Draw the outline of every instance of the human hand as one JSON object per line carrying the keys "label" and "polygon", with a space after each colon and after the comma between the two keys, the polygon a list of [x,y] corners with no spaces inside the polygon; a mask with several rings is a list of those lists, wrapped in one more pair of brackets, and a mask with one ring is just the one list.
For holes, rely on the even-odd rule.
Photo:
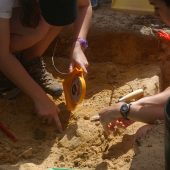
{"label": "human hand", "polygon": [[74,68],[75,66],[76,68],[76,66],[81,68],[83,69],[85,74],[87,74],[87,72],[88,62],[86,57],[80,45],[78,44],[76,44],[73,50],[72,56],[71,59],[70,67],[69,68],[70,72],[72,72]]}
{"label": "human hand", "polygon": [[120,108],[122,104],[121,102],[119,103],[117,103],[111,106],[107,107],[103,109],[99,112],[99,119],[105,130],[106,129],[107,129],[109,123],[119,118],[120,116],[121,118],[120,109]]}
{"label": "human hand", "polygon": [[49,99],[47,95],[47,99],[46,97],[45,102],[44,100],[42,101],[36,101],[35,104],[36,110],[39,116],[43,117],[44,118],[49,120],[53,120],[56,124],[58,129],[60,132],[61,134],[63,131],[63,129],[58,115],[60,111],[56,104],[50,99]]}
{"label": "human hand", "polygon": [[92,117],[92,121],[99,120],[100,120],[101,123],[103,127],[106,132],[112,131],[116,131],[117,128],[125,128],[132,124],[134,121],[123,119],[125,118],[120,118],[121,116],[120,112],[120,108],[122,104],[120,101],[119,103],[115,104],[112,106],[106,108],[100,111],[98,116],[96,117],[97,116]]}

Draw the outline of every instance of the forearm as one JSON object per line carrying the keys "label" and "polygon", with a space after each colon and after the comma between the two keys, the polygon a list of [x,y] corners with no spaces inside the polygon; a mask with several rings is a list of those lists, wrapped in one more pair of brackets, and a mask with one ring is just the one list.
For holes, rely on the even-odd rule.
{"label": "forearm", "polygon": [[130,119],[147,123],[153,123],[157,120],[165,119],[164,118],[164,109],[166,102],[168,99],[170,95],[170,89],[167,89],[161,93],[158,94],[153,96],[143,98],[137,101],[132,103],[129,115],[129,119]]}
{"label": "forearm", "polygon": [[23,67],[17,59],[11,54],[7,55],[9,56],[4,56],[0,57],[0,68],[3,73],[15,84],[21,89],[29,96],[34,100],[38,100],[40,98],[45,97],[46,94],[44,92],[36,82],[31,78]]}
{"label": "forearm", "polygon": [[[74,27],[74,39],[77,39],[79,37],[86,39],[87,34],[89,29],[92,16],[92,8],[90,3],[91,2],[87,0],[85,1],[80,1],[79,4],[78,12],[78,16],[75,22]],[[86,4],[83,4],[84,3]]]}

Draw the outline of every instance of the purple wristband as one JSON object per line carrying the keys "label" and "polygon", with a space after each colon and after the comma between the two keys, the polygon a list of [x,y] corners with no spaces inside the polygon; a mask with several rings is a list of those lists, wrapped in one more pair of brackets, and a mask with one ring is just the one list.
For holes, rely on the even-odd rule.
{"label": "purple wristband", "polygon": [[88,48],[88,44],[87,40],[86,40],[82,38],[78,38],[77,40],[84,49]]}

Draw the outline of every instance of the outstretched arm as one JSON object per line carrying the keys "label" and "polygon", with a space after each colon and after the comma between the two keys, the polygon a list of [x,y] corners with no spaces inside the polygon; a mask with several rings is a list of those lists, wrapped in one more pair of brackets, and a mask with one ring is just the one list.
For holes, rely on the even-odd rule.
{"label": "outstretched arm", "polygon": [[166,90],[156,95],[148,97],[143,98],[137,101],[132,103],[131,108],[131,110],[129,116],[130,119],[143,122],[150,123],[154,123],[155,120],[159,120],[164,119],[164,111],[165,105],[167,101],[170,96],[170,88],[167,88]]}
{"label": "outstretched arm", "polygon": [[[139,100],[132,103],[128,116],[128,117],[130,120],[139,121],[146,123],[153,123],[157,120],[165,119],[164,118],[164,108],[167,101],[170,96],[170,88],[167,88],[166,90],[156,95],[154,95],[149,97],[145,97]],[[116,120],[117,119],[122,117],[120,113],[120,107],[121,107],[123,103],[120,102],[113,105],[102,110],[101,110],[99,114],[101,123],[106,126],[111,122]]]}

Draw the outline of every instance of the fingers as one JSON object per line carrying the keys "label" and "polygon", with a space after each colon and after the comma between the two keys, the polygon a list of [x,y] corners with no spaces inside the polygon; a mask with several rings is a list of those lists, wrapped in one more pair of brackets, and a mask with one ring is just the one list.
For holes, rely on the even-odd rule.
{"label": "fingers", "polygon": [[55,111],[50,113],[50,114],[43,116],[42,117],[42,123],[49,124],[50,124],[54,121],[56,125],[58,130],[59,130],[60,133],[64,132],[63,131],[62,125],[60,120],[58,114],[60,111],[60,110],[57,106],[55,110]]}
{"label": "fingers", "polygon": [[71,63],[69,67],[69,72],[72,72],[73,70],[73,64]]}
{"label": "fingers", "polygon": [[135,122],[131,120],[127,120],[123,118],[121,118],[111,121],[113,122],[108,123],[108,122],[109,121],[104,119],[106,118],[102,117],[102,114],[97,114],[99,115],[95,115],[91,117],[91,121],[93,122],[98,121],[100,121],[102,125],[105,132],[107,132],[108,136],[111,132],[116,132],[119,128],[121,129],[125,129],[133,123]]}
{"label": "fingers", "polygon": [[88,61],[87,63],[86,61],[83,67],[85,67],[83,69],[86,74],[88,73],[87,68],[89,65]]}
{"label": "fingers", "polygon": [[[82,68],[85,74],[87,74],[87,70],[85,66],[80,64],[77,64],[77,68],[78,67]],[[69,72],[72,72],[74,67],[76,66],[72,64],[70,64],[69,68]]]}
{"label": "fingers", "polygon": [[87,66],[84,64],[77,64],[77,66],[83,69],[85,76],[88,72],[87,71]]}
{"label": "fingers", "polygon": [[57,115],[53,115],[55,116],[53,117],[58,129],[60,132],[61,134],[63,131],[63,129],[61,123],[59,119],[58,114],[55,114]]}
{"label": "fingers", "polygon": [[89,65],[88,61],[84,63],[84,67],[87,68]]}
{"label": "fingers", "polygon": [[57,114],[53,115],[55,116],[53,117],[58,129],[60,132],[61,134],[63,131],[63,130],[61,122],[59,118],[58,114],[60,111],[60,110],[57,106],[56,110]]}
{"label": "fingers", "polygon": [[86,76],[87,72],[88,74],[86,67],[84,65],[80,67],[83,69],[83,70]]}
{"label": "fingers", "polygon": [[85,74],[87,74],[87,68],[89,64],[88,61],[84,61],[80,60],[82,61],[76,60],[72,60],[71,64],[70,62],[69,71],[72,72],[74,68],[75,67],[82,68]]}

